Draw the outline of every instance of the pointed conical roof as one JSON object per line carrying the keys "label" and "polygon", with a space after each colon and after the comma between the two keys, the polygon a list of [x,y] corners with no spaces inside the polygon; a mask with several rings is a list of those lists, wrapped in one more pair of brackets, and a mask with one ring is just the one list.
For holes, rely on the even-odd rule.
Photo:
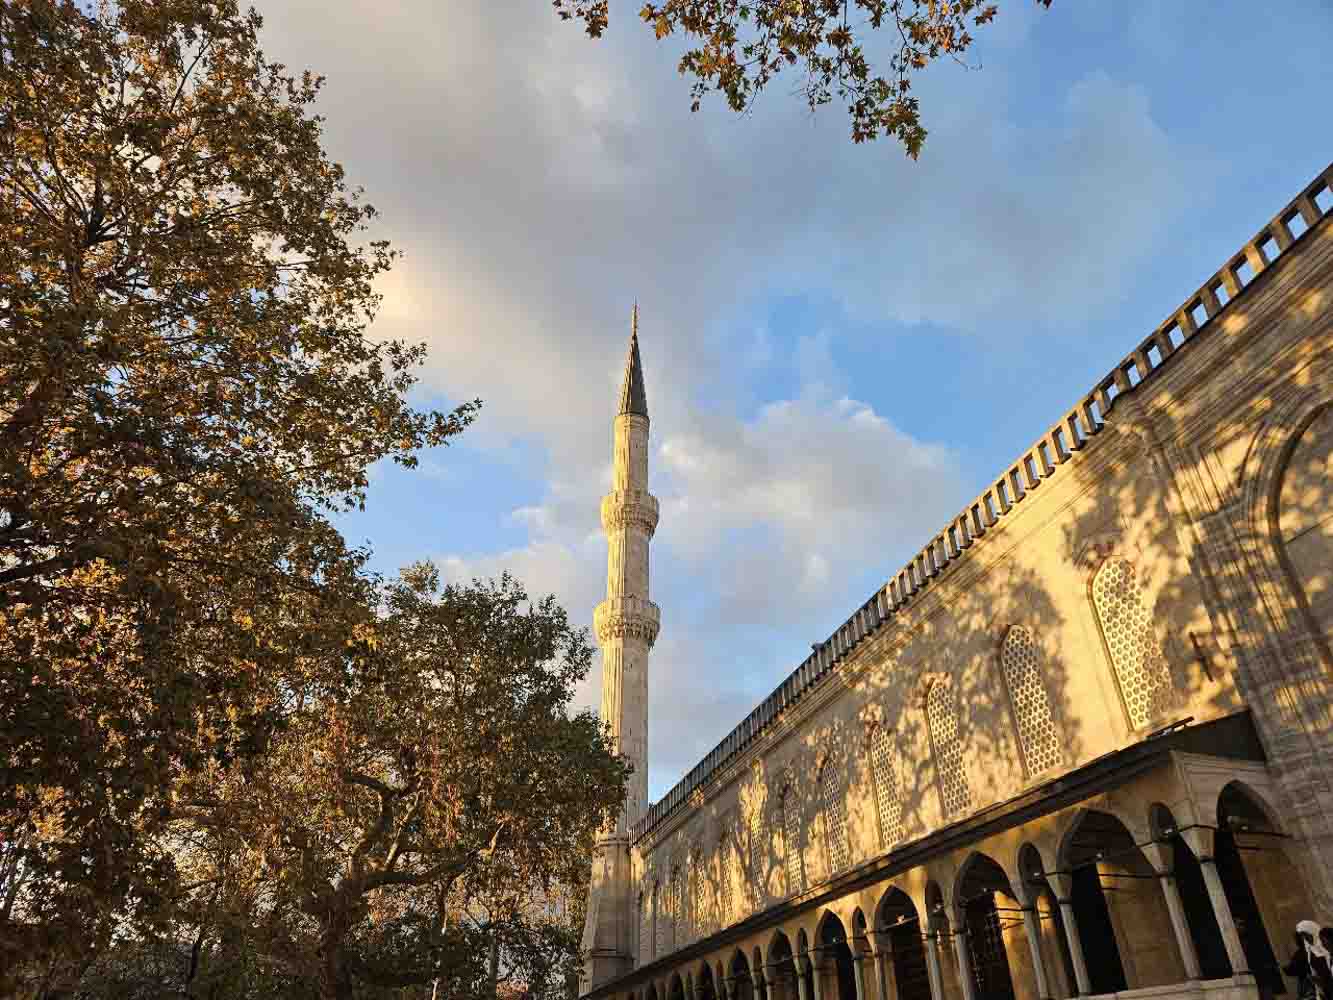
{"label": "pointed conical roof", "polygon": [[638,310],[636,302],[632,315],[632,329],[624,378],[619,400],[618,415],[633,414],[648,416],[645,389],[637,336]]}

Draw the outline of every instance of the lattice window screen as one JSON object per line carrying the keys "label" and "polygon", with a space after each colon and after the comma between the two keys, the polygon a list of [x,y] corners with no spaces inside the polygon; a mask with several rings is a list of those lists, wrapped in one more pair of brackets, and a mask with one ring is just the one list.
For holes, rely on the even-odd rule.
{"label": "lattice window screen", "polygon": [[650,903],[647,892],[640,893],[638,901],[639,915],[639,965],[646,965],[652,960],[651,915]]}
{"label": "lattice window screen", "polygon": [[845,801],[841,791],[837,768],[828,762],[821,770],[820,785],[828,860],[829,875],[842,871],[849,865],[849,858]]}
{"label": "lattice window screen", "polygon": [[1015,626],[1008,631],[1001,650],[1001,666],[1010,695],[1025,762],[1030,774],[1037,774],[1063,764],[1065,760],[1060,738],[1054,722],[1046,688],[1042,680],[1039,650],[1032,633],[1022,626]]}
{"label": "lattice window screen", "polygon": [[733,837],[727,833],[720,841],[718,847],[718,892],[716,928],[720,929],[730,924],[733,919],[733,880],[737,877],[736,849]]}
{"label": "lattice window screen", "polygon": [[753,807],[753,811],[749,822],[748,887],[748,899],[756,909],[761,905],[767,894],[766,880],[769,848],[761,808]]}
{"label": "lattice window screen", "polygon": [[670,947],[673,951],[682,945],[684,936],[682,932],[683,917],[682,880],[680,868],[676,867],[673,871],[671,877],[669,906],[670,910]]}
{"label": "lattice window screen", "polygon": [[931,686],[927,699],[927,721],[934,750],[945,816],[954,816],[970,807],[970,791],[964,769],[956,699],[952,686],[938,682]]}
{"label": "lattice window screen", "polygon": [[653,890],[653,959],[665,954],[667,918],[663,912],[664,906],[663,894],[660,883],[655,883]]}
{"label": "lattice window screen", "polygon": [[898,793],[896,774],[896,754],[893,748],[891,734],[882,726],[876,726],[872,735],[870,753],[877,808],[884,848],[888,849],[904,839],[905,835],[901,803]]}
{"label": "lattice window screen", "polygon": [[1108,561],[1098,572],[1093,583],[1093,600],[1131,725],[1139,728],[1154,720],[1171,707],[1174,693],[1170,670],[1156,640],[1150,615],[1143,601],[1141,587],[1131,564],[1122,558]]}
{"label": "lattice window screen", "polygon": [[795,801],[795,797],[790,788],[784,791],[780,804],[783,838],[783,858],[787,896],[804,890],[804,868],[801,847],[801,824],[799,804]]}
{"label": "lattice window screen", "polygon": [[692,854],[690,873],[692,884],[692,901],[689,925],[691,938],[701,936],[706,926],[706,872],[701,851],[696,848]]}

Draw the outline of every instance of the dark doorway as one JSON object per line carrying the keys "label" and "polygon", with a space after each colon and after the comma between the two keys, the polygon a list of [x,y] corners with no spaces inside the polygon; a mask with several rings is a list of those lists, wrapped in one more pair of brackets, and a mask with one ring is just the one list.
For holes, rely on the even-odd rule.
{"label": "dark doorway", "polygon": [[915,907],[910,898],[901,890],[893,889],[886,894],[879,907],[876,922],[881,938],[888,946],[897,1000],[932,1000],[922,927]]}
{"label": "dark doorway", "polygon": [[960,930],[965,933],[974,982],[979,1000],[1014,1000],[1014,992],[999,910],[1002,905],[1007,910],[1018,910],[1006,872],[993,859],[983,854],[974,854],[966,863],[957,889],[964,925]]}
{"label": "dark doorway", "polygon": [[994,892],[986,892],[980,896],[972,899],[965,904],[965,918],[973,975],[979,1000],[1014,1000],[1015,995]]}
{"label": "dark doorway", "polygon": [[[857,1000],[854,976],[854,965],[851,951],[841,920],[829,913],[821,926],[818,944],[820,958],[826,963],[831,963],[836,974],[837,992],[837,1000]],[[825,1000],[834,1000],[826,997]]]}

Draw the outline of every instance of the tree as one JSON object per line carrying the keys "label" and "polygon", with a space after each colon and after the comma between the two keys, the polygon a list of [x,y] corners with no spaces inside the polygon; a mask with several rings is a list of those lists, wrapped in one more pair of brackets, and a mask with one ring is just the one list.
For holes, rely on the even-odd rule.
{"label": "tree", "polygon": [[174,890],[176,858],[164,834],[181,815],[181,789],[207,773],[243,783],[248,759],[293,752],[291,700],[324,665],[357,653],[373,635],[374,580],[364,572],[365,551],[348,549],[327,514],[363,503],[368,465],[383,458],[411,466],[418,448],[445,443],[471,420],[477,403],[442,412],[416,410],[405,402],[424,348],[366,335],[378,301],[373,282],[395,258],[386,242],[360,242],[374,212],[320,148],[321,118],[311,113],[321,80],[265,61],[257,41],[261,18],[228,0],[13,0],[0,6],[0,871],[0,971],[82,969],[122,922],[160,912]]}
{"label": "tree", "polygon": [[[441,996],[483,995],[491,934],[501,932],[507,956],[523,969],[551,977],[569,947],[558,938],[561,912],[536,905],[560,897],[562,886],[578,889],[592,834],[622,803],[627,769],[593,713],[569,711],[574,686],[589,668],[592,648],[551,597],[533,604],[513,579],[440,588],[437,570],[422,563],[387,588],[373,643],[350,648],[337,666],[292,693],[289,710],[259,765],[245,773],[216,766],[189,781],[179,822],[181,843],[203,830],[208,842],[196,871],[196,899],[214,910],[213,921],[245,929],[257,952],[334,998],[350,997],[364,987],[401,988],[444,980]],[[489,927],[464,918],[480,904],[505,897],[515,900]]]}
{"label": "tree", "polygon": [[[970,30],[991,23],[999,5],[983,0],[653,0],[640,8],[639,17],[653,28],[659,41],[679,31],[691,41],[678,64],[679,73],[695,78],[691,86],[692,110],[698,110],[709,91],[720,91],[733,111],[747,111],[766,86],[789,66],[804,72],[804,94],[812,111],[836,98],[846,101],[853,140],[858,143],[890,135],[897,138],[911,157],[917,158],[926,137],[917,98],[911,93],[912,75],[944,55],[960,60],[974,41]],[[581,21],[590,37],[600,38],[609,23],[609,0],[551,0],[560,18]],[[868,37],[883,30],[887,33],[882,57],[867,50]],[[1051,0],[1035,0],[1047,8]]]}

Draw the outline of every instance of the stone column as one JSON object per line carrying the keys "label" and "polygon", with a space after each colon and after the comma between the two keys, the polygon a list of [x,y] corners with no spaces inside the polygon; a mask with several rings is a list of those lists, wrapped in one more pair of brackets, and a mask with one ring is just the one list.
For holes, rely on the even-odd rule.
{"label": "stone column", "polygon": [[[807,962],[809,966],[811,973],[810,981],[812,985],[812,1000],[822,1000],[822,995],[823,991],[822,987],[821,976],[822,971],[818,962],[813,957],[807,957]],[[820,949],[816,948],[812,949],[817,957]]]}
{"label": "stone column", "polygon": [[762,975],[756,970],[751,981],[753,990],[754,1000],[765,1000],[763,987],[764,983]]}
{"label": "stone column", "polygon": [[1071,897],[1072,887],[1072,878],[1066,873],[1047,873],[1047,881],[1056,895],[1060,909],[1075,975],[1079,996],[1086,996],[1091,994],[1090,982]]}
{"label": "stone column", "polygon": [[871,1000],[868,996],[865,983],[864,962],[866,957],[865,953],[858,951],[853,953],[853,961],[854,981],[857,1000]]}
{"label": "stone column", "polygon": [[1234,975],[1249,974],[1248,964],[1238,932],[1214,859],[1210,857],[1200,859],[1201,868],[1215,915],[1220,928]]}
{"label": "stone column", "polygon": [[952,934],[959,972],[959,978],[963,994],[964,1000],[977,1000],[976,993],[976,987],[972,971],[966,924],[961,922],[961,929],[954,930]]}
{"label": "stone column", "polygon": [[878,945],[874,950],[878,983],[879,1000],[897,1000],[896,981],[891,996],[889,986],[892,975],[892,953],[888,945],[888,935],[878,935]]}
{"label": "stone column", "polygon": [[938,952],[938,932],[932,931],[925,936],[926,940],[925,950],[927,961],[928,974],[932,996],[932,1000],[944,1000],[942,973]]}
{"label": "stone column", "polygon": [[1181,837],[1198,858],[1204,880],[1234,975],[1248,975],[1248,964],[1234,919],[1213,857],[1214,831],[1203,827],[1180,830]]}
{"label": "stone column", "polygon": [[1167,843],[1154,842],[1143,846],[1143,852],[1156,873],[1167,907],[1187,978],[1198,981],[1201,977],[1201,967],[1172,867],[1171,848]]}
{"label": "stone column", "polygon": [[795,970],[795,977],[797,986],[798,1000],[810,1000],[808,985],[805,974],[805,968],[804,964],[805,960],[803,956],[795,956],[793,959],[793,966]]}
{"label": "stone column", "polygon": [[1039,1000],[1051,1000],[1051,994],[1045,969],[1040,940],[1040,930],[1035,905],[1025,905],[1022,909],[1024,928],[1032,956],[1034,975]]}

